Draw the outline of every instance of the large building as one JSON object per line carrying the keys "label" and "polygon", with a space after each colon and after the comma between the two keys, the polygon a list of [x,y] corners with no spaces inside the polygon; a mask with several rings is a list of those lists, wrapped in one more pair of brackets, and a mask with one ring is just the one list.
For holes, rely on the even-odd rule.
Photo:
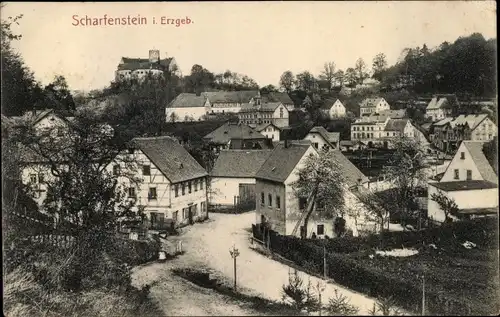
{"label": "large building", "polygon": [[175,59],[173,57],[161,59],[159,50],[149,50],[149,58],[138,58],[122,57],[117,67],[115,74],[115,80],[124,80],[134,78],[142,79],[149,74],[155,76],[162,75],[164,71],[176,72],[178,69]]}
{"label": "large building", "polygon": [[378,113],[381,111],[386,110],[390,110],[390,106],[385,99],[380,97],[375,97],[377,98],[368,98],[363,100],[360,105],[360,116],[365,116],[370,115],[374,113]]}
{"label": "large building", "polygon": [[239,120],[242,123],[256,125],[271,123],[275,125],[276,127],[281,128],[289,126],[289,111],[282,102],[264,102],[260,96],[256,96],[251,102],[242,106],[241,110],[238,114]]}

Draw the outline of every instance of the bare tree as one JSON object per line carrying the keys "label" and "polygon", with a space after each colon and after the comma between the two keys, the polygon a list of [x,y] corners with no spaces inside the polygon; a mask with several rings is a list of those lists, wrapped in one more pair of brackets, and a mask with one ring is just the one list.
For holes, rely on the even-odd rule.
{"label": "bare tree", "polygon": [[299,199],[307,201],[307,206],[303,214],[303,223],[304,229],[301,234],[302,238],[307,238],[307,227],[309,219],[315,208],[314,207],[319,204],[323,207],[316,211],[325,217],[333,218],[334,212],[338,213],[341,212],[344,206],[344,199],[345,181],[339,164],[334,157],[326,150],[320,150],[318,155],[311,155],[305,160],[304,167],[299,170],[299,179],[292,184],[296,194]]}
{"label": "bare tree", "polygon": [[387,67],[387,61],[386,57],[384,53],[379,53],[374,57],[372,65],[373,75],[374,78],[381,79],[381,74]]}
{"label": "bare tree", "polygon": [[360,58],[356,61],[354,69],[355,71],[357,81],[359,84],[363,84],[364,81],[367,77],[368,79],[368,70],[366,64],[362,58]]}
{"label": "bare tree", "polygon": [[327,82],[328,86],[328,90],[331,92],[334,83],[335,77],[335,70],[336,66],[334,62],[332,60],[331,62],[327,62],[323,65],[323,69],[319,77],[323,80]]}
{"label": "bare tree", "polygon": [[292,91],[292,90],[294,86],[294,76],[292,72],[290,71],[286,71],[281,75],[280,80],[280,86],[284,88],[288,94],[289,93]]}
{"label": "bare tree", "polygon": [[344,86],[343,85],[345,81],[345,76],[344,71],[340,70],[339,69],[336,73],[335,71],[335,79],[336,83],[340,86]]}

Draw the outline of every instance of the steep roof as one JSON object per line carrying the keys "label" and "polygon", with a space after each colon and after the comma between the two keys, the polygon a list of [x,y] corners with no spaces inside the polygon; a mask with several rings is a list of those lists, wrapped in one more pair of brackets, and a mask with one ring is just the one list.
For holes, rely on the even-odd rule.
{"label": "steep roof", "polygon": [[227,122],[223,125],[205,136],[204,139],[209,140],[214,143],[221,144],[225,144],[234,138],[237,139],[266,139],[266,136],[265,136],[251,128],[251,127],[245,124],[236,124]]}
{"label": "steep roof", "polygon": [[428,184],[445,191],[459,191],[472,190],[485,189],[498,188],[497,184],[488,181],[482,180],[469,180],[467,181],[458,181],[442,182],[430,183]]}
{"label": "steep roof", "polygon": [[159,60],[159,62],[150,62],[148,58],[136,58],[122,57],[123,63],[120,63],[117,68],[119,70],[129,70],[133,71],[139,69],[145,69],[156,68],[154,69],[168,68],[173,59],[174,58],[168,58]]}
{"label": "steep roof", "polygon": [[203,92],[202,95],[209,99],[210,103],[247,103],[253,98],[258,95],[259,91],[218,91],[216,92]]}
{"label": "steep roof", "polygon": [[204,177],[208,174],[203,167],[190,155],[188,151],[173,138],[166,136],[161,137],[141,138],[134,138],[131,142],[131,144],[142,151],[149,159],[162,173],[166,177],[173,183],[179,182],[196,178]]}
{"label": "steep roof", "polygon": [[438,95],[434,95],[433,97],[429,103],[426,108],[426,110],[434,110],[443,108],[447,108],[455,106],[458,102],[456,95],[450,94],[440,94]]}
{"label": "steep roof", "polygon": [[211,175],[214,177],[254,177],[262,165],[271,154],[272,150],[222,150],[219,155],[214,165]]}
{"label": "steep roof", "polygon": [[376,107],[379,102],[383,100],[383,98],[379,97],[375,98],[368,98],[364,99],[360,105],[360,107],[367,108],[369,108]]}
{"label": "steep roof", "polygon": [[402,133],[409,120],[410,119],[389,119],[385,126],[384,131],[397,131]]}
{"label": "steep roof", "polygon": [[254,105],[256,104],[248,103],[242,104],[240,112],[274,112],[280,105],[284,104],[280,102],[273,102],[269,103],[265,102],[267,103],[263,103],[260,105]]}
{"label": "steep roof", "polygon": [[385,117],[383,118],[401,119],[406,117],[406,109],[400,109],[398,110],[384,110],[380,111],[377,113],[373,113],[369,116],[372,117],[376,117],[378,116],[380,118]]}
{"label": "steep roof", "polygon": [[287,179],[306,152],[311,146],[310,144],[301,144],[293,142],[289,142],[288,147],[284,148],[284,142],[279,142],[270,155],[256,174],[256,178],[269,180],[282,183]]}
{"label": "steep roof", "polygon": [[334,104],[338,99],[343,106],[343,103],[337,98],[332,99],[330,98],[331,99],[327,99],[321,104],[321,108],[325,110],[330,110]]}
{"label": "steep roof", "polygon": [[276,129],[281,130],[281,129],[272,123],[262,123],[264,124],[260,124],[256,126],[255,127],[254,129],[259,132],[262,131],[269,126],[273,126]]}
{"label": "steep roof", "polygon": [[481,122],[487,118],[488,118],[488,114],[480,114],[476,115],[472,114],[474,115],[460,115],[457,117],[448,117],[441,120],[433,124],[435,126],[443,126],[449,123],[453,129],[456,125],[463,125],[467,124],[471,130],[475,129]]}
{"label": "steep roof", "polygon": [[471,156],[483,179],[498,184],[498,177],[493,168],[488,161],[483,151],[483,145],[487,142],[469,141],[463,141],[464,146],[466,147]]}
{"label": "steep roof", "polygon": [[181,93],[170,103],[169,108],[177,108],[198,107],[204,107],[206,101],[206,97],[202,95],[198,96],[196,94],[192,93]]}
{"label": "steep roof", "polygon": [[350,187],[356,186],[361,183],[361,184],[365,183],[369,181],[368,177],[363,174],[340,150],[335,149],[329,151],[333,156],[338,163],[341,169],[347,185]]}
{"label": "steep roof", "polygon": [[331,144],[333,142],[337,142],[338,144],[340,137],[340,133],[338,132],[328,132],[324,127],[320,126],[314,126],[310,131],[310,133],[317,133],[321,135],[325,141],[326,141]]}
{"label": "steep roof", "polygon": [[294,104],[293,100],[290,97],[287,92],[270,92],[267,94],[262,96],[262,100],[266,102],[280,102],[284,104]]}

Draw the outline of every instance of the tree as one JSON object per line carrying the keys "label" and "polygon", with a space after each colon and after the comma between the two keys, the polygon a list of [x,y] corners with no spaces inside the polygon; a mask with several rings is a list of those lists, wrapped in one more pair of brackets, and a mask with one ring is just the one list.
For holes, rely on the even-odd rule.
{"label": "tree", "polygon": [[14,24],[19,26],[19,21],[24,15],[19,15],[15,17],[8,17],[5,21],[2,15],[1,24],[1,43],[2,77],[1,81],[2,93],[1,101],[2,105],[1,110],[2,114],[8,116],[19,116],[28,110],[32,110],[35,102],[42,94],[42,90],[35,80],[32,71],[25,65],[21,56],[12,49],[11,45],[12,41],[16,41],[21,40],[22,36],[14,33],[11,28]]}
{"label": "tree", "polygon": [[335,296],[329,299],[329,304],[325,307],[330,316],[349,316],[356,315],[359,310],[356,306],[352,305],[347,297],[339,293],[337,289],[335,289]]}
{"label": "tree", "polygon": [[296,75],[296,83],[297,89],[299,89],[306,92],[307,93],[313,92],[315,90],[316,84],[316,80],[312,74],[308,71],[303,72]]}
{"label": "tree", "polygon": [[357,82],[357,83],[362,84],[367,77],[368,79],[368,72],[366,64],[362,58],[360,58],[356,61],[354,69],[355,71]]}
{"label": "tree", "polygon": [[437,203],[442,211],[444,212],[445,216],[445,223],[452,222],[452,217],[451,219],[450,215],[457,215],[459,209],[454,199],[451,198],[444,194],[443,192],[439,191],[439,193],[434,193],[431,195],[431,199]]}
{"label": "tree", "polygon": [[354,87],[355,86],[357,82],[357,78],[355,69],[353,68],[348,68],[345,73],[344,79],[348,84],[350,87]]}
{"label": "tree", "polygon": [[45,96],[47,96],[54,99],[54,101],[50,99],[46,101],[45,108],[53,108],[53,104],[55,100],[61,108],[58,110],[63,110],[72,111],[76,110],[76,105],[67,83],[65,77],[60,75],[56,75],[53,82],[44,87],[44,92]]}
{"label": "tree", "polygon": [[303,219],[303,225],[304,229],[301,234],[301,238],[306,238],[308,221],[312,214],[315,206],[319,204],[324,207],[316,211],[315,215],[323,217],[333,218],[334,212],[340,213],[344,206],[344,186],[345,182],[339,164],[333,155],[326,150],[320,150],[317,155],[313,154],[305,159],[304,167],[298,171],[299,179],[291,185],[300,201],[301,200],[306,201],[307,206],[299,219]]}
{"label": "tree", "polygon": [[339,70],[335,73],[334,78],[335,76],[335,81],[339,86],[343,86],[345,78],[344,71],[340,70]]}
{"label": "tree", "polygon": [[412,139],[402,136],[394,141],[395,152],[384,167],[382,172],[386,180],[393,182],[395,186],[393,193],[395,202],[401,215],[401,221],[404,227],[406,221],[418,207],[416,200],[418,189],[425,186],[426,182],[425,167],[425,154],[419,143]]}
{"label": "tree", "polygon": [[313,310],[317,309],[318,305],[318,301],[312,290],[311,284],[310,280],[306,286],[303,285],[303,280],[298,274],[296,269],[293,274],[290,274],[289,279],[289,285],[282,285],[282,295],[283,301],[291,303],[294,308],[300,311],[304,309]]}
{"label": "tree", "polygon": [[379,53],[374,57],[372,65],[373,74],[373,78],[374,78],[378,80],[382,80],[382,73],[386,70],[387,66],[387,62],[386,57],[384,53]]}
{"label": "tree", "polygon": [[320,79],[324,80],[327,84],[328,86],[328,90],[330,93],[334,84],[335,76],[335,69],[336,65],[335,64],[332,60],[331,62],[327,62],[323,65],[323,69],[320,75]]}
{"label": "tree", "polygon": [[268,85],[266,86],[261,88],[260,91],[261,94],[267,94],[271,92],[276,92],[278,91],[277,87],[276,87],[273,85]]}
{"label": "tree", "polygon": [[280,83],[279,81],[280,86],[284,88],[288,94],[289,93],[292,91],[292,90],[294,86],[294,76],[292,72],[290,71],[286,71],[281,75],[280,79]]}
{"label": "tree", "polygon": [[191,92],[197,93],[205,91],[208,88],[213,86],[215,82],[215,75],[209,71],[199,64],[196,64],[192,66],[190,75],[186,79],[186,91]]}

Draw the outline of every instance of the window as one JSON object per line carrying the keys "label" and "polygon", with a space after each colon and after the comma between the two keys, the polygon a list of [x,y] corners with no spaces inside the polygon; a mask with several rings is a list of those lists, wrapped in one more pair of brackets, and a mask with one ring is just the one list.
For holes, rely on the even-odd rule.
{"label": "window", "polygon": [[187,219],[189,215],[189,208],[183,208],[183,219]]}
{"label": "window", "polygon": [[283,118],[283,108],[280,108],[280,118]]}
{"label": "window", "polygon": [[276,208],[280,209],[281,205],[280,200],[280,196],[276,196]]}
{"label": "window", "polygon": [[113,168],[113,175],[115,176],[119,175],[120,170],[120,166],[118,165],[114,165]]}
{"label": "window", "polygon": [[272,195],[270,194],[268,194],[268,206],[271,207],[272,207]]}
{"label": "window", "polygon": [[177,211],[173,212],[173,213],[172,217],[174,222],[177,222],[178,220],[178,211]]}
{"label": "window", "polygon": [[472,170],[467,170],[466,174],[467,180],[472,180]]}
{"label": "window", "polygon": [[460,155],[460,159],[463,159],[461,160],[465,159],[465,152],[461,152]]}
{"label": "window", "polygon": [[177,184],[174,185],[175,193],[175,197],[178,197],[179,195],[179,185]]}
{"label": "window", "polygon": [[194,190],[195,192],[198,191],[198,180],[195,180],[194,183]]}
{"label": "window", "polygon": [[322,223],[321,225],[317,225],[317,235],[324,235],[324,226]]}
{"label": "window", "polygon": [[454,169],[454,179],[459,179],[459,170],[458,169]]}
{"label": "window", "polygon": [[143,165],[143,175],[145,176],[149,176],[151,175],[150,166],[148,165]]}
{"label": "window", "polygon": [[129,188],[128,189],[128,194],[129,198],[131,198],[135,199],[137,197],[136,194],[135,188],[131,187]]}
{"label": "window", "polygon": [[307,198],[303,197],[300,197],[299,200],[299,209],[301,209],[301,210],[306,208]]}
{"label": "window", "polygon": [[45,182],[44,175],[45,174],[38,174],[38,177],[39,183],[43,183]]}
{"label": "window", "polygon": [[200,182],[200,190],[202,190],[203,189],[204,179],[201,179]]}
{"label": "window", "polygon": [[389,136],[389,132],[387,132],[387,136]]}
{"label": "window", "polygon": [[134,154],[134,149],[133,148],[129,148],[128,151],[129,154]]}
{"label": "window", "polygon": [[264,206],[265,204],[265,199],[264,196],[265,198],[264,192],[261,192],[261,205]]}
{"label": "window", "polygon": [[190,180],[188,183],[188,193],[191,193],[192,191],[192,183]]}
{"label": "window", "polygon": [[315,148],[318,149],[318,143],[316,142],[314,143],[313,143]]}
{"label": "window", "polygon": [[157,196],[156,187],[153,187],[149,188],[148,196],[148,200],[156,200],[157,198]]}
{"label": "window", "polygon": [[185,195],[185,183],[182,183],[182,195]]}
{"label": "window", "polygon": [[37,178],[36,174],[30,174],[30,183],[34,183],[33,184],[37,183]]}

